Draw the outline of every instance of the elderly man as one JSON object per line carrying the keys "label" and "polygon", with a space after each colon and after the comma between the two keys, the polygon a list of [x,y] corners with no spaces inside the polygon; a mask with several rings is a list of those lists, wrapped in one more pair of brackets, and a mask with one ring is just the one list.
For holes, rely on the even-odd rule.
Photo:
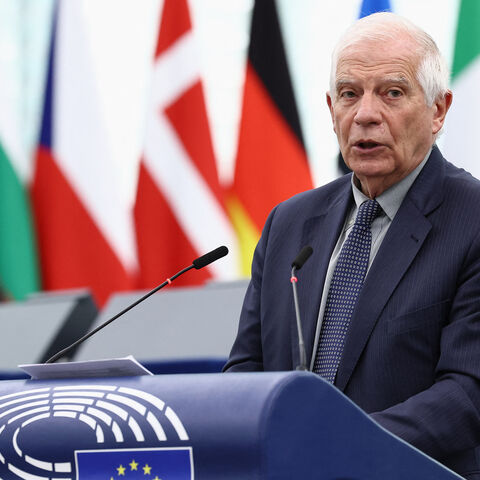
{"label": "elderly man", "polygon": [[331,85],[327,100],[343,157],[353,172],[325,186],[298,195],[275,207],[267,220],[253,259],[252,277],[243,306],[238,333],[225,371],[289,370],[297,366],[298,344],[289,276],[292,261],[303,246],[312,245],[313,254],[299,274],[299,295],[305,342],[311,369],[333,383],[384,427],[471,480],[480,478],[480,386],[480,182],[446,161],[435,144],[453,97],[447,88],[448,74],[434,41],[423,31],[395,14],[381,13],[359,20],[341,39],[333,54]]}

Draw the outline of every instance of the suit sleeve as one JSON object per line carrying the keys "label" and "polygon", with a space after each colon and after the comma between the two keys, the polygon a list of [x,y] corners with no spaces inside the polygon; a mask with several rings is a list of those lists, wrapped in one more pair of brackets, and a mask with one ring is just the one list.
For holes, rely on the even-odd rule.
{"label": "suit sleeve", "polygon": [[380,412],[373,413],[372,417],[384,427],[434,458],[444,458],[455,453],[470,449],[480,444],[480,239],[477,235],[465,259],[448,319],[442,329],[440,347],[440,354],[436,369],[434,383],[430,388],[420,392],[403,402]]}
{"label": "suit sleeve", "polygon": [[223,371],[233,372],[236,371],[263,371],[263,357],[261,335],[261,296],[263,269],[266,253],[268,241],[268,237],[276,208],[270,214],[266,222],[260,239],[255,250],[252,265],[251,279],[244,300],[240,317],[238,332],[227,363],[224,367]]}

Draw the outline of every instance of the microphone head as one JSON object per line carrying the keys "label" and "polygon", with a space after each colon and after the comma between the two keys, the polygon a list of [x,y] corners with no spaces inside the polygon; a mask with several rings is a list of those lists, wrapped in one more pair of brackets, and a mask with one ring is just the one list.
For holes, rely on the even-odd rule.
{"label": "microphone head", "polygon": [[292,263],[292,268],[296,268],[297,270],[301,269],[301,268],[313,252],[313,250],[311,246],[304,246]]}
{"label": "microphone head", "polygon": [[195,269],[200,269],[221,258],[228,254],[228,248],[225,246],[221,246],[196,259],[192,263]]}

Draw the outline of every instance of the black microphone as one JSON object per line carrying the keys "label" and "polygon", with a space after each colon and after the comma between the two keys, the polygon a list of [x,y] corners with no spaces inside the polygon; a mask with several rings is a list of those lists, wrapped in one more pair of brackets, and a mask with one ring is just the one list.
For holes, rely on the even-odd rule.
{"label": "black microphone", "polygon": [[214,250],[194,260],[193,260],[192,264],[195,269],[200,269],[221,258],[228,254],[228,248],[225,246],[220,246]]}
{"label": "black microphone", "polygon": [[297,256],[294,261],[293,261],[291,266],[297,268],[295,269],[300,270],[306,261],[311,255],[313,252],[313,250],[311,246],[304,246]]}
{"label": "black microphone", "polygon": [[71,350],[79,345],[96,333],[146,299],[167,285],[171,284],[174,280],[192,268],[200,269],[221,258],[228,254],[228,248],[225,246],[221,246],[210,252],[192,261],[192,264],[178,272],[159,285],[139,299],[90,332],[83,336],[67,347],[58,352],[47,360],[45,363],[52,363],[62,357]]}
{"label": "black microphone", "polygon": [[314,251],[311,246],[304,246],[292,263],[291,278],[294,300],[297,328],[299,343],[299,365],[295,368],[298,370],[307,371],[306,360],[306,354],[302,331],[302,327],[297,294],[296,284],[298,280],[295,274],[295,270],[299,270],[304,264]]}

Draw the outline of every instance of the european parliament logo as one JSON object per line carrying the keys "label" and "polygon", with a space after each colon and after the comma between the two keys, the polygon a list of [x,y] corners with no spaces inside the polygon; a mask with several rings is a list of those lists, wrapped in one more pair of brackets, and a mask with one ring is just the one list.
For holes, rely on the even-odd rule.
{"label": "european parliament logo", "polygon": [[193,454],[189,436],[181,420],[173,408],[155,395],[139,389],[105,384],[71,384],[36,388],[0,396],[0,479],[17,480],[112,480],[141,478],[145,480],[190,480],[194,479]]}
{"label": "european parliament logo", "polygon": [[112,480],[123,479],[128,480],[132,479],[155,480],[191,480],[193,476],[193,461],[191,448],[142,449],[126,450],[103,450],[80,451],[76,452],[77,480]]}

